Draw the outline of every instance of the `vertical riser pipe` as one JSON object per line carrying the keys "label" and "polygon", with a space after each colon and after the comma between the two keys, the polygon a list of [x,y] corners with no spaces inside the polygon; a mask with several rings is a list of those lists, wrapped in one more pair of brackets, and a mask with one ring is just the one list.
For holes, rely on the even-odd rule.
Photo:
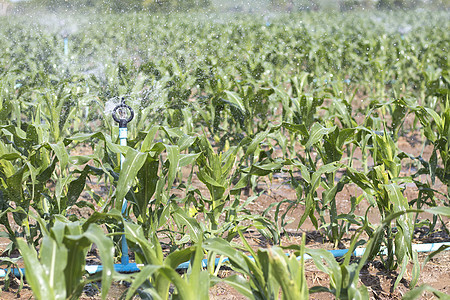
{"label": "vertical riser pipe", "polygon": [[[125,104],[124,98],[123,97],[120,104],[114,108],[112,115],[113,119],[119,124],[119,140],[121,146],[127,146],[127,137],[128,133],[127,128],[127,124],[134,118],[134,113],[131,107]],[[122,256],[121,261],[122,265],[128,265],[129,263],[128,247],[125,235],[122,235]],[[118,117],[118,109],[125,109],[129,111],[129,117],[125,119],[123,116]],[[124,217],[128,216],[127,215],[127,201],[125,198],[123,201],[121,212]],[[120,168],[122,169],[123,163],[124,165],[125,158],[123,154],[121,154],[120,159]]]}
{"label": "vertical riser pipe", "polygon": [[[127,244],[125,235],[123,235],[122,238],[122,253],[121,262],[124,266],[125,265],[129,263],[128,246]],[[119,127],[119,135],[120,145],[122,146],[126,146],[127,144],[127,128],[125,124],[125,127]],[[127,202],[126,197],[123,201],[121,212],[123,216],[126,216],[127,212]],[[120,156],[120,166],[122,170],[122,168],[125,158],[125,157],[122,153]]]}
{"label": "vertical riser pipe", "polygon": [[65,37],[64,40],[64,54],[67,58],[69,54],[68,38],[69,37]]}

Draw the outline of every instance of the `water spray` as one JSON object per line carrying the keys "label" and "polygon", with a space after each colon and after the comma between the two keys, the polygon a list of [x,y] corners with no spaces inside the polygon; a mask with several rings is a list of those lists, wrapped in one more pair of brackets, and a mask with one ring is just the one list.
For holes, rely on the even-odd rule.
{"label": "water spray", "polygon": [[[127,125],[134,117],[134,111],[129,105],[125,104],[125,100],[123,97],[121,103],[116,106],[113,110],[112,115],[113,119],[119,124],[119,138],[121,146],[127,146],[127,136],[128,134]],[[128,246],[126,241],[125,234],[122,237],[122,253],[121,262],[123,266],[129,264]],[[123,201],[121,212],[124,217],[128,216],[127,215],[127,202],[126,197]],[[125,158],[123,154],[120,154],[120,168],[122,168]]]}

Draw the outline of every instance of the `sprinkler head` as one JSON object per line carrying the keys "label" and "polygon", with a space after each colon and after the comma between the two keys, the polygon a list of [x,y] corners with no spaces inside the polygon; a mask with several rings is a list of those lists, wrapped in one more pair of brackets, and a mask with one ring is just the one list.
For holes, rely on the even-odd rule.
{"label": "sprinkler head", "polygon": [[134,112],[132,108],[129,105],[125,104],[125,100],[123,97],[121,103],[116,106],[113,110],[112,115],[113,119],[118,123],[119,123],[119,128],[126,128],[128,123],[134,118]]}
{"label": "sprinkler head", "polygon": [[61,37],[64,39],[65,39],[69,37],[69,32],[66,30],[62,30],[60,33]]}

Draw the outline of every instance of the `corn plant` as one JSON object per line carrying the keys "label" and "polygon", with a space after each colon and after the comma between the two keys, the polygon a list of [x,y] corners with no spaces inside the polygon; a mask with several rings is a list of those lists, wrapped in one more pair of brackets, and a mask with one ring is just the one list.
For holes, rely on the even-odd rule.
{"label": "corn plant", "polygon": [[[377,206],[382,220],[386,219],[391,215],[410,209],[409,203],[403,195],[400,185],[396,182],[390,180],[388,171],[384,169],[384,165],[378,165],[368,176],[351,169],[349,175],[356,184],[362,188],[373,204]],[[399,264],[402,268],[400,274],[395,284],[397,286],[406,269],[407,262],[412,260],[416,266],[419,263],[411,248],[414,230],[415,226],[411,215],[400,215],[396,220],[396,228],[394,229],[390,223],[386,224],[384,228],[385,235],[383,241],[379,236],[377,241],[381,246],[382,242],[386,247],[386,258],[382,260],[386,268],[391,270],[396,269]],[[367,230],[370,237],[373,237],[371,230]]]}
{"label": "corn plant", "polygon": [[[184,134],[178,131],[165,128],[153,127],[147,133],[141,143],[133,141],[140,149],[136,150],[128,146],[125,155],[125,159],[117,183],[115,194],[115,204],[116,208],[120,209],[125,198],[132,203],[131,208],[137,218],[138,223],[142,225],[146,236],[155,231],[167,222],[171,211],[172,194],[171,191],[174,186],[180,168],[192,165],[198,157],[199,153],[191,153],[185,154],[180,152],[187,150],[196,140],[195,137]],[[160,142],[154,143],[153,140],[159,128],[173,141],[173,144],[164,144]],[[163,160],[160,158],[164,150],[167,154],[167,158]]]}
{"label": "corn plant", "polygon": [[[436,176],[445,184],[449,187],[450,161],[449,151],[450,149],[450,141],[449,137],[450,131],[450,105],[448,99],[442,109],[441,115],[440,115],[431,109],[427,108],[425,110],[431,117],[435,124],[437,130],[434,133],[429,122],[425,128],[425,134],[429,141],[432,142],[434,147],[432,155],[430,159],[430,174],[433,183]],[[438,167],[438,159],[437,155],[439,151],[442,167]]]}
{"label": "corn plant", "polygon": [[[302,177],[300,184],[294,177],[291,170],[291,176],[293,184],[296,189],[298,198],[301,199],[305,194],[305,212],[299,221],[299,228],[309,215],[315,227],[319,226],[313,212],[315,208],[319,214],[323,227],[329,227],[326,231],[326,235],[332,241],[337,243],[348,228],[344,223],[347,221],[354,222],[352,212],[347,215],[338,216],[336,205],[336,194],[342,190],[345,185],[349,181],[347,177],[343,177],[335,184],[336,175],[338,170],[344,166],[340,164],[343,154],[343,147],[352,141],[355,130],[350,128],[339,130],[337,126],[330,127],[326,127],[318,123],[314,123],[309,132],[304,125],[285,124],[283,125],[289,130],[300,133],[302,139],[301,143],[305,148],[305,156],[298,154],[299,161],[292,160],[292,164],[300,170]],[[322,194],[322,199],[318,201],[316,189],[321,185],[325,190]],[[329,223],[325,219],[325,212],[329,212]],[[312,149],[318,154],[314,157]],[[319,160],[325,165],[319,166]],[[322,175],[325,175],[326,179],[322,180]],[[338,224],[341,218],[341,225]]]}
{"label": "corn plant", "polygon": [[[246,188],[252,176],[263,176],[271,173],[281,167],[279,164],[264,163],[256,163],[237,171],[237,154],[241,147],[232,147],[227,151],[223,153],[216,153],[209,142],[205,137],[201,137],[198,141],[197,147],[202,153],[197,159],[199,170],[197,175],[200,181],[204,183],[208,189],[209,193],[209,199],[205,197],[197,190],[192,191],[187,199],[191,203],[193,204],[196,211],[205,215],[208,221],[205,225],[205,231],[215,236],[222,236],[226,235],[226,239],[231,240],[237,233],[238,228],[243,229],[239,223],[247,221],[251,221],[253,225],[265,236],[272,239],[276,242],[278,241],[278,232],[273,224],[268,219],[253,214],[245,207],[256,198],[250,196],[244,203],[240,204],[240,195],[242,190]],[[243,160],[253,152],[267,133],[265,134],[258,134],[249,144]],[[225,220],[220,220],[223,215]]]}
{"label": "corn plant", "polygon": [[66,220],[61,221],[57,221],[51,229],[47,231],[44,220],[38,219],[44,236],[40,246],[39,256],[35,249],[22,239],[17,240],[18,246],[24,260],[26,269],[25,273],[26,279],[33,291],[34,296],[38,299],[78,299],[82,292],[84,285],[92,280],[83,278],[85,272],[86,254],[94,242],[97,246],[102,260],[103,269],[102,274],[102,299],[106,299],[110,285],[112,283],[114,271],[113,262],[114,249],[112,240],[105,236],[101,228],[97,225],[90,225],[85,232],[80,223],[73,223]]}
{"label": "corn plant", "polygon": [[[196,245],[171,253],[165,258],[158,238],[155,234],[150,238],[151,244],[145,237],[141,228],[133,224],[125,222],[125,232],[130,245],[135,251],[138,261],[145,264],[145,265],[137,275],[130,276],[131,284],[126,295],[126,299],[131,299],[136,292],[142,297],[150,297],[158,299],[169,299],[169,296],[181,299],[209,299],[210,275],[207,271],[202,270],[202,261],[203,257],[202,244],[202,240],[198,239]],[[175,270],[179,264],[186,262],[190,261],[189,273],[182,277]],[[172,283],[177,290],[171,293],[169,289]]]}
{"label": "corn plant", "polygon": [[[203,247],[208,250],[221,255],[227,256],[233,269],[246,277],[243,278],[239,275],[233,275],[222,280],[233,287],[249,299],[273,299],[278,298],[281,290],[282,299],[304,299],[308,298],[309,294],[306,284],[304,265],[304,237],[303,243],[299,250],[295,251],[288,257],[281,248],[276,247],[269,249],[260,249],[256,252],[248,245],[243,237],[242,238],[246,249],[252,254],[251,258],[233,248],[230,244],[221,239],[215,238],[206,240]],[[296,259],[300,256],[300,262]]]}
{"label": "corn plant", "polygon": [[338,299],[367,299],[369,296],[367,289],[364,285],[358,287],[359,277],[359,265],[355,263],[350,264],[348,259],[339,264],[331,253],[323,249],[310,249],[305,252],[311,256],[318,269],[330,276],[330,286],[329,288],[321,286],[311,287],[310,290],[311,293],[320,292],[327,292],[333,294]]}

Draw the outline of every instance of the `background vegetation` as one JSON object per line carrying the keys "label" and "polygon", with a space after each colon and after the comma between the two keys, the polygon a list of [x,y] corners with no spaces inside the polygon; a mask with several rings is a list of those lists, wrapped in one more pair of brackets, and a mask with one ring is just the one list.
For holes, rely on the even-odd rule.
{"label": "background vegetation", "polygon": [[15,2],[16,9],[30,9],[43,8],[50,11],[63,10],[80,10],[93,9],[99,12],[122,12],[139,11],[160,12],[177,11],[179,12],[197,10],[204,10],[221,12],[228,11],[241,12],[270,11],[275,10],[293,12],[305,10],[339,10],[344,11],[348,10],[369,9],[402,9],[407,10],[420,8],[437,9],[450,9],[450,2],[447,0],[341,0],[337,1],[321,0],[259,0],[248,2],[249,1],[233,0],[220,1],[214,0],[188,0],[184,1],[176,0],[116,0],[112,1],[96,0],[79,0],[75,1],[53,0],[44,0],[42,1],[32,0],[21,2]]}

